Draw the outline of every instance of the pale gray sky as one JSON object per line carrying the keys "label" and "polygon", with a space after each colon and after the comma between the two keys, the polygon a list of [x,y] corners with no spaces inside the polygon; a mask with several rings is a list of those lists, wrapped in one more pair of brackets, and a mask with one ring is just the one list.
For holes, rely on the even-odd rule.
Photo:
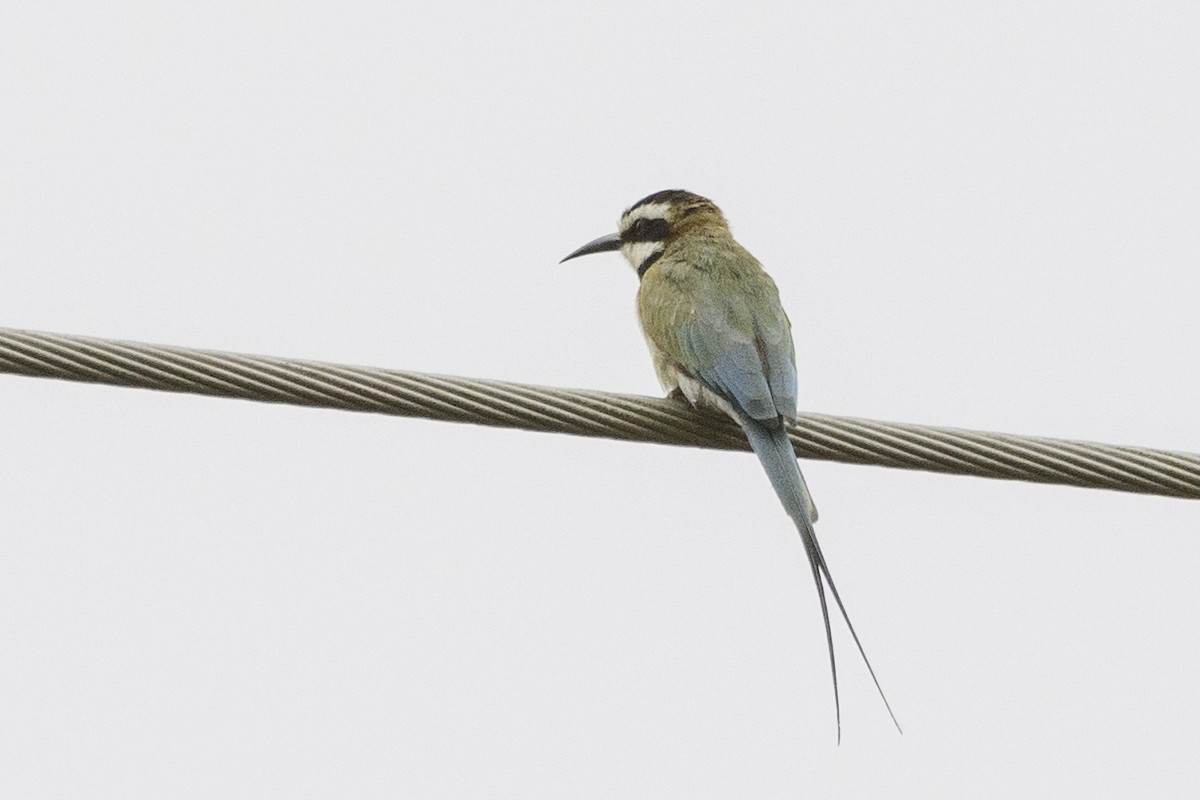
{"label": "pale gray sky", "polygon": [[[776,280],[796,328],[802,410],[1200,452],[1200,47],[1200,7],[1193,3],[654,4],[17,3],[6,6],[0,46],[0,326],[645,394],[659,393],[633,313],[636,278],[616,253],[557,265],[570,249],[613,229],[624,206],[657,189],[684,188],[712,197]],[[1190,796],[1199,781],[1200,506],[1188,501],[807,462],[826,555],[906,735],[897,736],[839,624],[845,736],[839,749],[818,605],[798,539],[752,457],[0,376],[0,794],[12,797],[855,797]]]}

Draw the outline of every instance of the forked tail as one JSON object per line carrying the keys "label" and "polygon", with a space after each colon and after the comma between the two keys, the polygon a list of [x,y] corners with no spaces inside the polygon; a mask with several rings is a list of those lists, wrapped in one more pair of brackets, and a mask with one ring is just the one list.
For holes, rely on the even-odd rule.
{"label": "forked tail", "polygon": [[824,623],[834,691],[839,743],[841,735],[840,706],[836,661],[823,578],[829,589],[891,718],[898,731],[902,731],[883,691],[841,599],[816,537],[813,525],[815,510],[782,420],[766,422],[743,417],[740,421],[753,450],[758,457],[788,515],[793,519],[804,545],[818,593]]}

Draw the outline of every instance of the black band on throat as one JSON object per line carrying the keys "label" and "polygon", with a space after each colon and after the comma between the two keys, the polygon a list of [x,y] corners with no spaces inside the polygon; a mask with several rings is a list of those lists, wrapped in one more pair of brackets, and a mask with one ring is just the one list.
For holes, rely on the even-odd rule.
{"label": "black band on throat", "polygon": [[639,280],[644,277],[647,270],[663,255],[663,251],[661,249],[654,252],[641,262],[637,269],[637,273]]}

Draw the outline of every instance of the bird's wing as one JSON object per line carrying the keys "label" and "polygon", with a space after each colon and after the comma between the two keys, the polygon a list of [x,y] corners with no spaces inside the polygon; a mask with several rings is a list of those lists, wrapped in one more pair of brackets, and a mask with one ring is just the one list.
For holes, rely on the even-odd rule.
{"label": "bird's wing", "polygon": [[771,284],[769,290],[748,293],[710,292],[695,301],[694,314],[674,331],[681,365],[701,383],[753,419],[766,420],[781,417],[794,419],[796,411],[796,373],[790,326]]}

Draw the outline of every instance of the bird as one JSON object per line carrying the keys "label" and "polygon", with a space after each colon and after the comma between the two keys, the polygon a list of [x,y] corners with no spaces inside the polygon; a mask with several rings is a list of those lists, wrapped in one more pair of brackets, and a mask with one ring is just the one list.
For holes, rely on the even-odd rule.
{"label": "bird", "polygon": [[637,312],[658,379],[669,395],[682,395],[696,409],[727,414],[741,427],[803,543],[820,602],[832,678],[838,743],[841,739],[841,713],[837,668],[825,583],[842,616],[894,725],[902,731],[844,606],[814,531],[818,514],[788,437],[786,424],[795,420],[797,409],[797,375],[790,321],[782,307],[778,287],[756,259],[734,239],[724,214],[710,199],[678,189],[655,192],[633,204],[620,217],[618,231],[592,240],[567,255],[560,263],[590,254],[619,250],[638,275]]}

